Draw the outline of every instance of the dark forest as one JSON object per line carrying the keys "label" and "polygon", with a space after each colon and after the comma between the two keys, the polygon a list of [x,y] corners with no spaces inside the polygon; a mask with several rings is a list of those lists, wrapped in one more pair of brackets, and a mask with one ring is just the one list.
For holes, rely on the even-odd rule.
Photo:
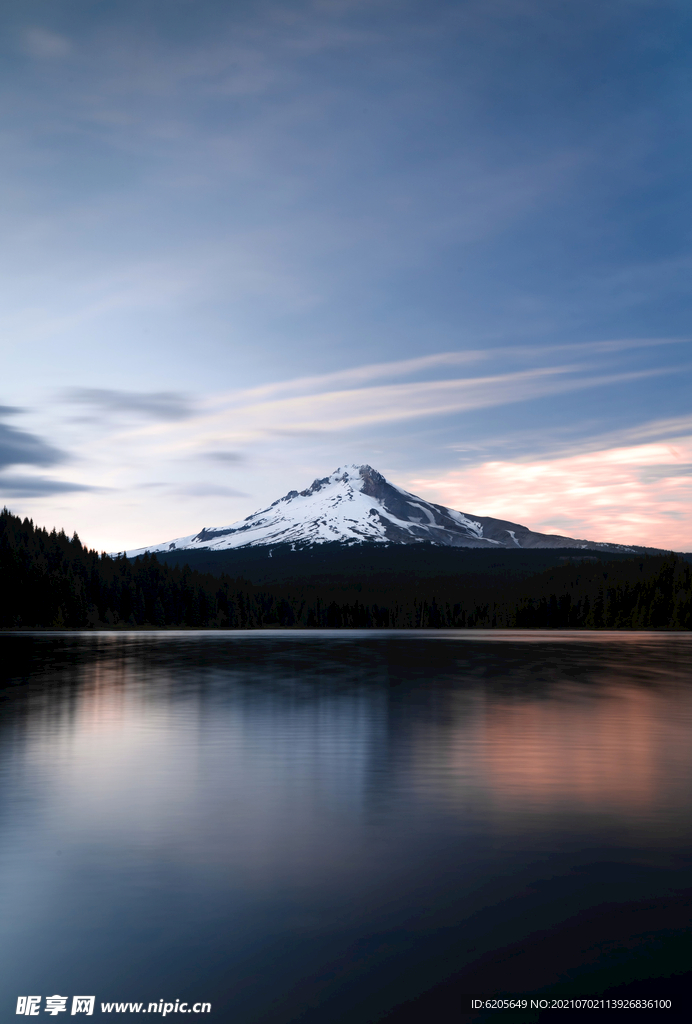
{"label": "dark forest", "polygon": [[[267,627],[320,628],[501,628],[692,629],[692,565],[674,553],[597,559],[576,551],[550,552],[551,566],[544,552],[535,558],[535,572],[523,552],[521,561],[492,562],[490,552],[476,552],[465,562],[452,560],[446,572],[405,571],[404,553],[391,549],[391,573],[386,570],[386,553],[376,552],[380,572],[370,575],[357,569],[345,572],[349,552],[335,551],[333,562],[343,570],[337,574],[259,582],[238,576],[201,571],[146,555],[133,560],[99,553],[84,547],[77,536],[43,529],[4,510],[0,515],[0,628],[95,628],[114,627],[251,629]],[[416,550],[415,565],[434,564],[440,553]]]}

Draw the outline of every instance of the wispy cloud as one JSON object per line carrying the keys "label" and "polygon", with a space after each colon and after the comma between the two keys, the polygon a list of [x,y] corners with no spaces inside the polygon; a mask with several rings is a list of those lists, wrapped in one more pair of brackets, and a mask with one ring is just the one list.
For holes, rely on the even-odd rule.
{"label": "wispy cloud", "polygon": [[243,454],[236,451],[218,450],[199,453],[203,457],[215,461],[228,464],[237,464],[242,462],[244,458]]}
{"label": "wispy cloud", "polygon": [[557,364],[552,368],[556,373],[561,366],[567,371],[575,368],[564,365],[563,360],[619,354],[631,350],[652,349],[689,343],[690,338],[679,338],[646,338],[605,340],[575,344],[497,346],[436,353],[421,357],[362,365],[330,373],[273,382],[255,388],[230,392],[223,396],[210,397],[204,405],[211,407],[236,400],[244,404],[289,394],[302,395],[324,392],[332,392],[334,388],[365,384],[375,381],[419,376],[433,370],[478,364],[484,362],[525,362],[538,361],[544,370],[547,359]]}
{"label": "wispy cloud", "polygon": [[[220,401],[214,411],[197,416],[187,423],[183,435],[161,425],[144,429],[138,433],[154,442],[157,437],[165,450],[194,451],[224,442],[239,443],[288,434],[338,433],[409,420],[445,416],[588,389],[632,382],[675,372],[671,367],[605,374],[600,374],[584,364],[544,367],[491,376],[458,378],[314,392],[314,379],[308,379],[310,391],[287,398],[257,401],[257,389],[236,393],[228,402]],[[285,385],[300,390],[300,381]]]}
{"label": "wispy cloud", "polygon": [[246,492],[210,482],[198,482],[182,485],[174,488],[173,493],[185,497],[247,497]]}
{"label": "wispy cloud", "polygon": [[449,352],[403,360],[386,362],[353,367],[331,373],[297,378],[274,382],[254,388],[230,393],[222,397],[210,398],[207,404],[212,406],[237,400],[245,404],[287,394],[301,395],[332,391],[336,387],[363,384],[380,379],[391,379],[414,376],[428,370],[478,363],[489,358],[488,350],[472,350],[457,352]]}
{"label": "wispy cloud", "polygon": [[177,392],[136,392],[95,388],[70,388],[62,392],[62,400],[71,405],[86,405],[103,414],[119,415],[117,414],[136,415],[166,421],[185,419],[193,415],[193,407],[187,396]]}
{"label": "wispy cloud", "polygon": [[515,453],[517,461],[534,461],[545,458],[553,459],[564,458],[612,449],[629,447],[648,442],[665,442],[692,435],[692,414],[683,416],[657,419],[641,423],[635,426],[602,432],[595,431],[593,422],[574,422],[552,430],[547,437],[545,432],[533,431],[520,432],[510,438],[505,436],[488,438],[476,445],[451,445],[450,450],[468,454],[468,461],[479,462],[491,452],[496,454]]}
{"label": "wispy cloud", "polygon": [[[26,465],[49,466],[64,460],[65,454],[36,435],[4,424],[0,422],[0,468],[15,465]],[[16,411],[9,409],[5,412]]]}
{"label": "wispy cloud", "polygon": [[433,477],[417,476],[408,480],[407,486],[428,498],[458,509],[515,521],[541,531],[600,541],[608,541],[688,550],[692,549],[692,435],[670,442],[607,449],[578,455],[537,460],[490,461]]}
{"label": "wispy cloud", "polygon": [[98,489],[87,485],[37,476],[5,475],[0,473],[0,501],[9,498],[37,498],[65,493],[93,491]]}
{"label": "wispy cloud", "polygon": [[630,428],[618,430],[600,439],[600,443],[588,442],[591,448],[602,448],[620,446],[640,442],[685,436],[692,433],[692,414],[683,416],[666,418],[649,421]]}

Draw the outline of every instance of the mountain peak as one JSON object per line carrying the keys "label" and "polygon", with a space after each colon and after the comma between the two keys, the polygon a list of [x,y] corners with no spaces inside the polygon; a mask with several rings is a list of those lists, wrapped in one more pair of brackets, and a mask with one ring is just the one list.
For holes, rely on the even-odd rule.
{"label": "mountain peak", "polygon": [[193,535],[127,553],[130,557],[147,551],[194,550],[214,550],[290,543],[308,546],[336,541],[347,543],[411,544],[429,542],[442,546],[485,548],[576,548],[621,551],[632,551],[628,547],[537,533],[521,525],[488,517],[476,516],[429,502],[394,485],[370,465],[348,464],[338,468],[329,476],[316,479],[303,491],[292,490],[268,506],[227,527],[205,528]]}

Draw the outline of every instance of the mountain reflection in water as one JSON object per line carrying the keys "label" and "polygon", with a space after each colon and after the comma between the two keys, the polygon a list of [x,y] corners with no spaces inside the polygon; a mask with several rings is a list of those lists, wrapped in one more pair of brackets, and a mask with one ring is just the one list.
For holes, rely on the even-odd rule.
{"label": "mountain reflection in water", "polygon": [[[12,1015],[18,994],[95,991],[99,1000],[206,999],[214,1003],[214,1019],[273,1023],[377,1020],[425,992],[525,991],[563,984],[590,992],[678,971],[689,901],[692,804],[692,639],[688,635],[418,632],[264,633],[2,635],[4,672],[0,793],[2,811],[0,923],[5,969],[0,999]],[[552,936],[550,956],[537,944],[539,934]]]}

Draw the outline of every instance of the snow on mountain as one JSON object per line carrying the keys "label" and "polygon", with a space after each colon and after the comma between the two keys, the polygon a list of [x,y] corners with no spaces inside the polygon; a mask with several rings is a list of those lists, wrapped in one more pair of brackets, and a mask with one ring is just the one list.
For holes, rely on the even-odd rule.
{"label": "snow on mountain", "polygon": [[599,543],[534,532],[519,524],[464,513],[429,502],[390,483],[370,466],[346,465],[323,479],[317,479],[307,490],[290,492],[270,505],[227,527],[205,528],[194,534],[156,545],[125,552],[130,557],[148,552],[165,552],[175,550],[222,550],[252,546],[284,544],[311,545],[334,541],[353,543],[412,544],[426,541],[444,546],[483,548],[577,548],[622,551],[634,550],[620,545]]}

